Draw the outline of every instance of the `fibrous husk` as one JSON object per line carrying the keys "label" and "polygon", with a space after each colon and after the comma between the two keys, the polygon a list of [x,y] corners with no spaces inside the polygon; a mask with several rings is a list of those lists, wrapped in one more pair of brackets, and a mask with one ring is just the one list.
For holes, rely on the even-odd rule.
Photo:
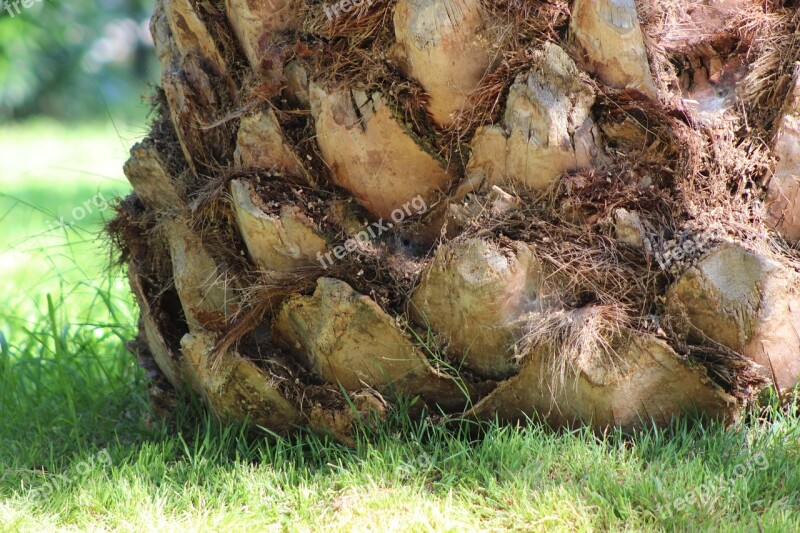
{"label": "fibrous husk", "polygon": [[394,211],[419,195],[429,206],[437,196],[448,188],[452,178],[438,161],[419,146],[395,119],[379,93],[369,95],[359,90],[341,90],[330,92],[313,83],[310,88],[311,110],[316,126],[317,140],[324,160],[330,168],[334,182],[352,193],[362,206],[378,218],[389,219]]}
{"label": "fibrous husk", "polygon": [[160,212],[178,211],[184,207],[186,202],[186,195],[181,183],[170,178],[168,163],[158,149],[155,142],[148,138],[133,146],[130,152],[130,157],[124,166],[124,173],[141,200],[147,207]]}
{"label": "fibrous husk", "polygon": [[313,180],[298,156],[288,143],[276,116],[273,110],[258,111],[241,119],[237,135],[237,145],[233,155],[236,166],[242,169],[263,169],[277,172],[281,174],[304,179],[308,184],[313,184]]}
{"label": "fibrous husk", "polygon": [[408,396],[419,396],[431,406],[439,405],[447,410],[466,406],[475,392],[473,387],[434,369],[397,322],[368,297],[358,293],[343,281],[324,277],[319,279],[313,296],[296,296],[286,302],[279,313],[273,327],[275,336],[297,355],[303,363],[329,383],[337,383],[349,391],[370,387],[395,397]]}
{"label": "fibrous husk", "polygon": [[[433,226],[438,230],[444,223],[446,230],[446,235],[458,235],[477,218],[488,213],[493,216],[504,217],[520,209],[522,202],[521,198],[507,192],[497,185],[493,185],[484,192],[485,186],[481,178],[472,179],[468,178],[458,185],[451,194],[447,202],[440,205],[437,212],[433,214],[434,222],[439,222]],[[438,238],[441,231],[434,236]]]}
{"label": "fibrous husk", "polygon": [[227,351],[216,356],[213,364],[209,361],[214,347],[214,337],[207,333],[195,332],[184,336],[181,341],[183,373],[188,382],[200,396],[204,399],[217,415],[227,421],[239,421],[247,419],[252,423],[280,434],[288,433],[294,427],[300,425],[303,419],[300,410],[282,395],[272,377],[258,367],[251,361],[234,352]]}
{"label": "fibrous husk", "polygon": [[572,7],[570,25],[570,37],[575,43],[581,66],[598,77],[604,84],[621,89],[628,88],[635,89],[653,98],[657,98],[655,83],[651,72],[644,41],[634,0],[574,0]]}
{"label": "fibrous husk", "polygon": [[624,366],[608,367],[602,353],[585,354],[566,377],[555,374],[550,359],[559,357],[548,344],[539,346],[528,355],[518,375],[506,380],[468,413],[468,417],[491,420],[496,417],[505,422],[523,421],[528,418],[540,419],[555,427],[574,427],[588,425],[600,431],[613,427],[631,431],[656,425],[665,426],[675,417],[694,410],[709,417],[725,419],[736,409],[736,400],[711,381],[702,367],[690,364],[677,354],[663,340],[647,335],[630,337],[616,343],[615,349]]}
{"label": "fibrous husk", "polygon": [[[151,21],[151,30],[164,76],[184,67],[183,60],[190,56],[202,58],[203,70],[212,75],[228,78],[228,67],[208,28],[191,0],[161,0],[156,3],[154,14]],[[195,73],[189,72],[190,77]]]}
{"label": "fibrous husk", "polygon": [[744,52],[752,40],[762,37],[758,29],[768,17],[765,13],[763,2],[755,0],[705,0],[688,3],[674,0],[656,0],[645,4],[641,10],[645,12],[646,32],[650,40],[653,69],[665,89],[671,85],[673,90],[677,88],[687,110],[691,110],[698,121],[710,124],[726,118],[737,105],[738,85],[748,71],[748,62]]}
{"label": "fibrous husk", "polygon": [[590,111],[594,101],[594,93],[591,85],[581,79],[576,65],[561,48],[553,44],[546,44],[541,52],[536,54],[530,72],[517,77],[510,89],[503,124],[478,129],[472,142],[472,155],[467,170],[468,175],[484,177],[491,184],[517,182],[536,190],[544,190],[550,187],[556,178],[566,172],[591,167],[600,150],[595,137],[596,133]]}
{"label": "fibrous husk", "polygon": [[445,126],[452,124],[454,119],[453,114],[463,109],[469,95],[488,72],[492,61],[488,44],[491,38],[488,32],[488,15],[483,8],[480,0],[399,0],[394,11],[394,27],[398,45],[394,50],[407,76],[418,80],[430,97],[428,110],[438,125]]}
{"label": "fibrous husk", "polygon": [[681,0],[652,0],[643,8],[656,11],[654,15],[659,17],[660,30],[656,36],[658,44],[670,52],[684,52],[717,40],[725,34],[741,33],[748,29],[746,24],[764,13],[763,0],[696,0],[689,2]]}
{"label": "fibrous husk", "polygon": [[209,126],[215,122],[215,112],[236,93],[235,85],[229,73],[228,66],[208,28],[193,3],[188,0],[162,0],[157,3],[151,25],[151,31],[162,68],[162,85],[171,111],[170,116],[188,164],[194,173],[227,157],[229,142],[225,128],[219,129]]}
{"label": "fibrous husk", "polygon": [[680,320],[685,321],[690,328],[689,338],[699,342],[710,340],[743,355],[758,364],[779,391],[788,391],[800,382],[800,274],[774,261],[733,244],[724,244],[705,255],[696,266],[689,269],[670,289],[667,296],[668,312]]}
{"label": "fibrous husk", "polygon": [[455,244],[440,246],[412,298],[410,311],[414,320],[422,326],[429,328],[448,342],[450,351],[464,366],[483,376],[494,379],[507,378],[517,370],[512,348],[519,338],[519,329],[515,321],[520,315],[542,305],[538,298],[542,282],[540,265],[525,243],[515,243],[503,248],[479,239],[471,239]]}
{"label": "fibrous husk", "polygon": [[769,182],[767,191],[768,221],[785,239],[794,242],[800,241],[800,62],[795,67],[795,77],[782,114],[777,124],[773,150],[777,160],[773,174]]}
{"label": "fibrous husk", "polygon": [[615,236],[617,240],[621,242],[637,248],[644,248],[645,244],[646,232],[640,216],[637,212],[628,210],[623,208],[619,208],[614,212],[615,224]]}
{"label": "fibrous husk", "polygon": [[212,256],[203,244],[201,235],[191,230],[189,226],[189,221],[185,213],[165,222],[164,231],[167,236],[173,271],[175,287],[180,299],[185,316],[191,330],[219,329],[236,312],[238,301],[232,280],[227,278],[226,271]]}
{"label": "fibrous husk", "polygon": [[270,46],[281,32],[296,29],[299,25],[299,15],[303,2],[299,0],[225,0],[225,11],[234,32],[252,68],[256,71],[266,70],[274,66],[269,62]]}
{"label": "fibrous husk", "polygon": [[304,110],[310,108],[309,85],[308,73],[307,70],[300,61],[295,60],[287,63],[284,72],[286,83],[285,91],[291,103]]}
{"label": "fibrous husk", "polygon": [[[213,120],[208,111],[214,108],[217,102],[212,86],[211,79],[202,71],[198,72],[191,85],[184,69],[173,72],[165,73],[162,78],[163,87],[169,105],[172,110],[172,120],[185,156],[195,174],[198,172],[198,168],[212,163],[214,156],[206,157],[206,134],[202,128]],[[194,55],[192,59],[191,63],[195,61]]]}
{"label": "fibrous husk", "polygon": [[302,211],[299,207],[290,205],[281,205],[279,214],[268,214],[263,211],[261,198],[257,196],[248,180],[231,180],[230,187],[233,206],[238,227],[252,259],[262,270],[277,272],[290,272],[316,262],[318,254],[323,253],[327,246],[326,240],[315,229],[313,223]]}
{"label": "fibrous husk", "polygon": [[161,328],[164,321],[160,311],[159,315],[154,314],[149,297],[144,289],[141,275],[136,264],[132,262],[128,270],[128,277],[131,288],[140,310],[140,326],[142,334],[139,339],[144,341],[150,354],[156,362],[161,372],[168,381],[176,390],[181,391],[184,387],[183,374],[179,365],[180,355],[169,345]]}

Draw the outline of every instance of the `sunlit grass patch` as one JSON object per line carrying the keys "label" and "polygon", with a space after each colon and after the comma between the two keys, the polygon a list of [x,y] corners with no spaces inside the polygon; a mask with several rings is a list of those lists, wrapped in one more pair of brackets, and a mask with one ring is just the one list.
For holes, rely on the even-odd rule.
{"label": "sunlit grass patch", "polygon": [[111,282],[114,294],[126,294],[123,282],[109,281],[108,269],[110,257],[101,235],[103,222],[112,216],[112,205],[115,198],[128,192],[130,188],[121,171],[129,143],[138,133],[130,131],[121,138],[116,131],[127,126],[104,124],[66,125],[44,121],[31,124],[9,124],[0,129],[0,288],[3,307],[0,311],[0,326],[12,316],[18,319],[35,320],[37,312],[45,304],[44,297],[48,292],[69,294],[72,299],[71,319],[82,315],[76,308],[91,305],[95,296],[93,286]]}
{"label": "sunlit grass patch", "polygon": [[[800,530],[800,404],[782,408],[770,397],[732,428],[677,422],[668,430],[651,430],[632,437],[616,433],[598,436],[586,430],[555,432],[535,423],[525,428],[491,425],[480,435],[427,420],[411,421],[402,408],[377,429],[363,428],[351,448],[309,433],[279,439],[243,426],[223,426],[189,397],[167,420],[153,417],[148,405],[146,377],[123,344],[135,334],[137,315],[122,273],[109,270],[104,242],[96,238],[104,216],[85,217],[82,225],[46,231],[50,213],[66,213],[106,186],[89,178],[62,183],[44,177],[27,185],[24,178],[6,181],[4,191],[26,203],[14,205],[14,217],[0,220],[0,530],[106,529],[111,530],[309,530],[362,531],[593,530],[714,529],[783,531]],[[98,140],[98,153],[117,141]],[[122,153],[113,163],[121,180]],[[55,132],[65,143],[71,132],[64,129]],[[3,131],[0,144],[11,141]]]}

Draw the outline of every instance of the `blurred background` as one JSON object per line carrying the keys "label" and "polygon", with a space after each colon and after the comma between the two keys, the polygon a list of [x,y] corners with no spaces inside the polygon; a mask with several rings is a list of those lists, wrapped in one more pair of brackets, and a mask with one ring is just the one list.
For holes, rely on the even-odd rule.
{"label": "blurred background", "polygon": [[56,454],[77,444],[68,435],[99,435],[116,427],[115,419],[136,404],[139,418],[145,406],[143,376],[134,359],[125,352],[124,341],[134,335],[136,315],[123,272],[110,267],[112,254],[101,230],[105,221],[112,217],[114,200],[130,190],[121,170],[130,146],[146,134],[149,96],[160,75],[149,30],[152,0],[26,0],[15,5],[0,0],[0,408],[0,435],[16,437],[0,450],[0,463],[41,464],[43,453]]}
{"label": "blurred background", "polygon": [[[82,270],[80,278],[101,273],[94,258],[98,249],[95,238],[103,220],[111,214],[108,202],[129,190],[121,170],[130,146],[147,132],[148,95],[160,76],[149,30],[149,17],[153,6],[151,0],[34,0],[28,9],[20,2],[15,6],[0,0],[0,101],[0,281],[4,300],[28,287],[47,288],[51,281],[69,281],[69,270]],[[91,256],[69,254],[88,250],[80,245],[91,242]]]}
{"label": "blurred background", "polygon": [[5,123],[45,118],[72,122],[101,121],[112,117],[118,120],[141,119],[143,109],[140,102],[143,86],[157,79],[158,71],[149,30],[149,17],[152,7],[152,0],[73,0],[68,2],[59,0],[36,0],[28,10],[18,3],[19,13],[13,8],[4,9],[0,18],[0,119]]}

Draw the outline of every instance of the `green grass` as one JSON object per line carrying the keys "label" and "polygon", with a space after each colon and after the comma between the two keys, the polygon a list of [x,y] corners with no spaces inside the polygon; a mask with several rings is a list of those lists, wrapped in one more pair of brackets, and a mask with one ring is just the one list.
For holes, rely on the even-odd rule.
{"label": "green grass", "polygon": [[[95,212],[69,230],[46,231],[54,213],[68,213],[99,192],[126,191],[119,169],[125,154],[114,131],[103,127],[68,128],[40,125],[0,131],[0,286],[0,530],[44,531],[53,530],[361,530],[459,531],[516,529],[605,530],[702,529],[783,531],[800,530],[800,404],[781,410],[768,398],[733,428],[676,423],[670,430],[645,432],[632,438],[616,434],[598,437],[584,431],[556,433],[534,424],[524,429],[491,426],[480,438],[425,422],[412,422],[399,411],[378,430],[361,432],[353,449],[306,434],[280,440],[240,427],[223,427],[190,400],[166,422],[150,416],[144,375],[122,344],[134,334],[136,313],[120,273],[108,272],[104,245],[93,238],[107,212]],[[53,172],[68,165],[76,171],[66,180]],[[58,148],[69,143],[83,148],[84,156]],[[668,507],[679,498],[684,500],[684,509]],[[24,160],[8,156],[28,152]]]}

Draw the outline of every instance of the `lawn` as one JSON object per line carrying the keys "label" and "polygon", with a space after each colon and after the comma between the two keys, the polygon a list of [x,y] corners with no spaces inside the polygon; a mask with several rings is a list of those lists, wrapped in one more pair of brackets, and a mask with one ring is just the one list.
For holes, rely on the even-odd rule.
{"label": "lawn", "polygon": [[399,530],[406,531],[715,529],[741,531],[799,531],[800,525],[800,401],[781,409],[768,395],[732,428],[681,421],[666,430],[653,430],[631,437],[615,434],[599,436],[583,431],[556,433],[534,423],[524,428],[490,426],[480,438],[427,422],[413,422],[398,411],[379,430],[364,430],[352,449],[306,434],[283,440],[241,427],[223,427],[191,399],[167,420],[153,415],[148,406],[145,376],[123,346],[134,334],[136,313],[121,272],[109,268],[109,249],[99,232],[114,197],[129,190],[120,171],[128,146],[143,132],[100,124],[71,127],[39,123],[2,128],[0,137],[0,415],[0,531],[99,530]]}

